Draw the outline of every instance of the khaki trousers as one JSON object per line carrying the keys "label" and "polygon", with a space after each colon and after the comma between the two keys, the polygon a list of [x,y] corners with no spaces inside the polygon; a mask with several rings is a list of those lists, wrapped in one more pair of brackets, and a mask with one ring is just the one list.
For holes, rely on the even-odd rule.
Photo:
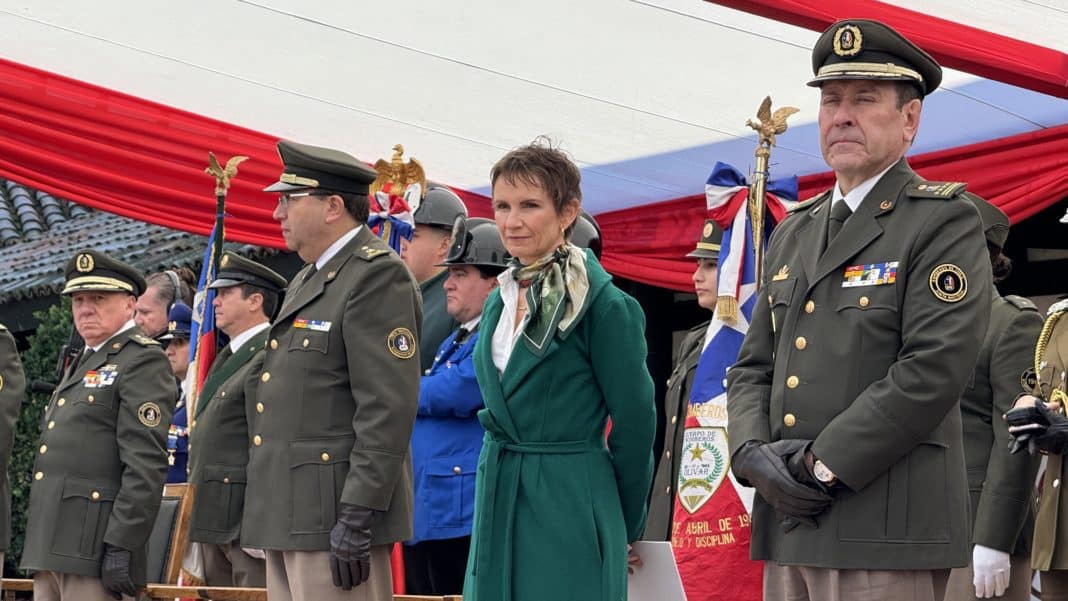
{"label": "khaki trousers", "polygon": [[1040,576],[1041,595],[1042,601],[1068,601],[1068,570],[1052,570],[1039,572]]}
{"label": "khaki trousers", "polygon": [[[1001,597],[993,597],[1007,601],[1030,601],[1030,596],[1032,575],[1029,556],[1010,556],[1010,576],[1009,587]],[[975,588],[973,582],[973,572],[970,566],[965,568],[956,568],[951,573],[944,601],[970,601],[978,599],[975,595]]]}
{"label": "khaki trousers", "polygon": [[764,601],[943,601],[950,570],[846,570],[790,566],[783,566],[767,560],[764,565]]}
{"label": "khaki trousers", "polygon": [[266,585],[265,560],[252,557],[243,551],[235,541],[229,544],[193,543],[200,545],[207,586],[232,587],[252,587],[261,588]]}
{"label": "khaki trousers", "polygon": [[[112,593],[104,588],[99,578],[48,571],[40,571],[33,574],[33,601],[115,601]],[[122,595],[122,601],[135,601],[133,596]]]}
{"label": "khaki trousers", "polygon": [[369,579],[360,585],[348,591],[334,586],[329,563],[330,554],[326,551],[311,552],[295,551],[266,551],[266,573],[268,598],[272,601],[392,601],[392,580],[390,558],[391,545],[376,545],[371,547],[371,566]]}

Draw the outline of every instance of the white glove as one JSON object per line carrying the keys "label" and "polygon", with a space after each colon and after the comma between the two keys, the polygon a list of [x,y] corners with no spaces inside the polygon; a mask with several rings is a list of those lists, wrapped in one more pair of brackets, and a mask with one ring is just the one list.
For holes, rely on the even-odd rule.
{"label": "white glove", "polygon": [[975,595],[979,598],[990,598],[1002,596],[1008,588],[1010,579],[1010,555],[1005,552],[976,544],[973,550],[973,583],[975,587]]}

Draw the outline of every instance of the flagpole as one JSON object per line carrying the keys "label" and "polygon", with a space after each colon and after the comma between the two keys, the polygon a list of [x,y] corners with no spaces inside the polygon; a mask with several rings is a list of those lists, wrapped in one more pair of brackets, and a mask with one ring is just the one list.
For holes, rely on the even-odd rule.
{"label": "flagpole", "polygon": [[758,132],[758,143],[755,153],[756,162],[748,197],[748,207],[752,227],[755,261],[755,281],[760,285],[763,266],[765,213],[766,203],[765,197],[768,179],[768,168],[772,146],[775,146],[776,135],[784,133],[787,129],[786,119],[800,109],[792,107],[783,107],[771,113],[771,97],[766,96],[757,112],[757,120],[747,120],[746,125]]}
{"label": "flagpole", "polygon": [[[225,167],[220,164],[213,153],[209,151],[209,165],[204,171],[215,179],[216,210],[214,223],[208,245],[202,272],[200,285],[205,288],[215,278],[216,270],[223,253],[225,202],[231,179],[237,176],[239,164],[249,158],[239,155],[231,157],[226,163]],[[200,374],[206,374],[206,366],[200,365],[202,359],[208,358],[209,362],[215,355],[213,348],[210,353],[205,354],[203,349],[197,344],[196,355],[190,367],[198,375],[192,379],[192,389],[187,397],[187,415],[195,416],[199,390],[203,383]],[[199,339],[203,337],[204,313],[200,313],[196,331],[190,334]],[[209,297],[205,294],[205,304]],[[212,341],[217,343],[213,336]]]}

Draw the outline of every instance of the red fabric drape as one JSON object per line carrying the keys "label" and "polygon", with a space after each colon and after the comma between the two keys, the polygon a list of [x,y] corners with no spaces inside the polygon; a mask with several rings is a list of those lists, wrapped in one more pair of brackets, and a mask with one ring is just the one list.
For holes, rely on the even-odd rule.
{"label": "red fabric drape", "polygon": [[[215,214],[214,179],[204,173],[210,150],[223,161],[234,155],[248,155],[232,184],[227,201],[227,239],[284,249],[278,226],[271,217],[276,199],[261,190],[277,179],[282,167],[276,151],[277,136],[257,132],[9,61],[0,59],[0,176],[85,205],[143,221],[205,235],[210,232]],[[487,214],[488,202],[481,196],[457,189],[476,214]]]}
{"label": "red fabric drape", "polygon": [[[1016,223],[1068,196],[1068,124],[1057,127],[910,157],[910,165],[925,178],[935,181],[968,181],[968,189],[998,205]],[[700,235],[700,230],[707,213],[704,195],[695,195],[684,198],[597,215],[605,237],[603,264],[612,273],[641,282],[682,291],[692,291],[693,261],[685,258]],[[832,186],[835,180],[832,172],[799,177],[799,199],[809,198]]]}
{"label": "red fabric drape", "polygon": [[[275,199],[260,191],[282,171],[275,149],[277,138],[0,59],[0,176],[97,208],[144,221],[205,235],[210,231],[215,209],[212,178],[203,173],[209,149],[223,160],[235,154],[247,155],[227,201],[227,240],[283,248],[277,224],[271,218]],[[970,189],[1002,207],[1015,223],[1068,195],[1068,125],[1064,126],[917,156],[909,162],[929,180],[969,181]],[[613,275],[682,291],[691,291],[692,262],[684,257],[691,250],[707,213],[703,194],[596,215],[604,234],[604,265]],[[830,173],[801,177],[801,199],[832,185]],[[488,198],[456,188],[474,216],[491,216]]]}
{"label": "red fabric drape", "polygon": [[873,0],[706,0],[711,2],[820,32],[841,18],[866,18],[886,22],[928,52],[942,65],[990,79],[1068,99],[1068,55],[1062,52],[922,13]]}

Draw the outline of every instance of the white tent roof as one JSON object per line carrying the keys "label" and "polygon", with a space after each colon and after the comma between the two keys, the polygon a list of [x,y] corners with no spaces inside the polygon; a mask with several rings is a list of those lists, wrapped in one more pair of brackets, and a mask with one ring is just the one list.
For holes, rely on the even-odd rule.
{"label": "white tent roof", "polygon": [[[545,0],[536,3],[395,1],[391,2],[236,0],[54,2],[50,0],[0,0],[0,57],[274,135],[344,149],[369,162],[388,155],[396,142],[425,165],[430,179],[486,193],[490,165],[506,151],[544,133],[560,143],[583,168],[584,204],[593,213],[699,193],[713,162],[723,160],[745,171],[751,166],[754,137],[744,124],[767,94],[776,104],[800,107],[773,155],[773,176],[825,171],[818,149],[815,123],[817,91],[804,85],[810,74],[809,53],[818,33],[697,0]],[[1068,123],[1068,101],[955,71],[947,71],[942,88],[927,100],[921,133],[913,152],[921,153]],[[954,0],[907,0],[897,4],[1059,50],[1067,46],[1059,32],[1068,30],[1068,8],[1062,0],[965,3]]]}

